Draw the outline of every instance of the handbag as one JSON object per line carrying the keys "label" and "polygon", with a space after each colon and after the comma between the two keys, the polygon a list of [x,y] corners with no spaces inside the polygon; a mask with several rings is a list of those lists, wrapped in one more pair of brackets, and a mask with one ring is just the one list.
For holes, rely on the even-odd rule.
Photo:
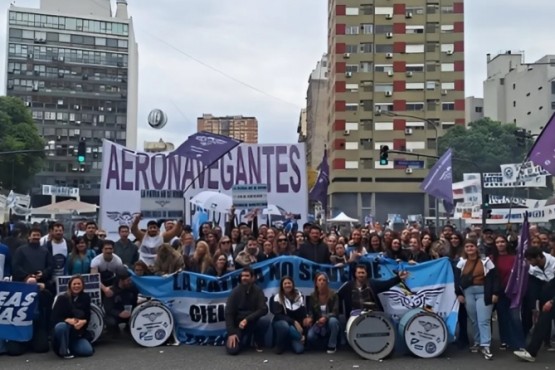
{"label": "handbag", "polygon": [[479,259],[477,259],[472,268],[470,272],[466,274],[462,274],[460,280],[460,287],[464,290],[469,287],[473,285],[474,276],[473,273],[479,261]]}

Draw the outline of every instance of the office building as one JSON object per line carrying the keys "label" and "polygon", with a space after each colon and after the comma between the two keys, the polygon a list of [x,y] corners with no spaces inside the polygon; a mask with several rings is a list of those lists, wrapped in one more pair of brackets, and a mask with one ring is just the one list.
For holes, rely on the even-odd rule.
{"label": "office building", "polygon": [[197,131],[205,131],[230,137],[241,140],[245,143],[258,143],[258,120],[254,117],[246,117],[241,115],[216,117],[211,114],[203,114],[203,116],[197,118]]}
{"label": "office building", "polygon": [[[46,184],[67,187],[79,187],[82,201],[98,203],[102,162],[102,139],[108,139],[135,150],[137,143],[138,56],[138,48],[135,40],[132,20],[128,15],[126,0],[117,0],[114,13],[109,0],[41,0],[39,9],[21,8],[12,4],[8,9],[7,72],[7,95],[20,97],[31,110],[40,134],[47,141],[53,140],[57,143],[55,152],[47,158],[42,172],[37,175],[32,190],[34,206],[50,202],[50,197],[41,197],[41,185]],[[86,156],[83,164],[77,161],[77,149],[80,139],[86,142]]]}
{"label": "office building", "polygon": [[492,58],[488,53],[487,58],[487,79],[483,82],[484,94],[484,116],[505,123],[514,123],[518,126],[530,131],[534,134],[538,134],[555,111],[555,55],[547,55],[532,63],[525,63],[523,51],[508,51]]}
{"label": "office building", "polygon": [[329,115],[330,183],[329,189],[331,213],[336,214],[341,210],[360,219],[371,213],[382,223],[389,214],[399,214],[404,218],[410,214],[435,215],[434,200],[424,195],[419,187],[427,173],[427,164],[407,167],[407,163],[398,160],[418,160],[414,157],[390,153],[388,165],[380,165],[379,156],[380,147],[387,145],[390,149],[430,155],[435,155],[437,138],[450,127],[465,124],[464,66],[464,1],[414,0],[399,1],[383,0],[328,0]]}
{"label": "office building", "polygon": [[465,121],[467,125],[472,122],[474,122],[484,118],[484,99],[471,96],[465,99]]}
{"label": "office building", "polygon": [[328,120],[328,63],[327,56],[325,53],[319,62],[318,60],[316,67],[310,74],[308,82],[308,87],[306,95],[306,133],[304,141],[306,144],[307,168],[312,169],[316,169],[322,160],[323,154],[327,140],[328,128],[327,122]]}

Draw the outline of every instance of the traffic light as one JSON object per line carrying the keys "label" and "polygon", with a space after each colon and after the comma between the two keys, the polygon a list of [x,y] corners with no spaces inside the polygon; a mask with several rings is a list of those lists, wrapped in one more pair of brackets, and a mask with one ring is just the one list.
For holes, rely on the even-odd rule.
{"label": "traffic light", "polygon": [[380,165],[387,165],[388,163],[388,153],[389,149],[388,145],[382,145],[380,148]]}
{"label": "traffic light", "polygon": [[78,163],[82,164],[85,162],[86,154],[86,142],[82,140],[78,143],[77,159]]}

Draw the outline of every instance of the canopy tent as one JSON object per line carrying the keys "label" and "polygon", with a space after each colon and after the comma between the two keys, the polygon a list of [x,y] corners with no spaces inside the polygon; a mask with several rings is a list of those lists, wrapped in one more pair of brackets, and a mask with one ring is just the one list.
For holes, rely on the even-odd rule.
{"label": "canopy tent", "polygon": [[89,213],[95,213],[99,207],[97,205],[79,201],[72,199],[62,201],[41,207],[32,209],[31,214],[36,215],[67,214],[71,214],[78,213],[76,214]]}
{"label": "canopy tent", "polygon": [[343,212],[340,213],[340,214],[333,218],[329,219],[327,219],[327,222],[334,223],[350,223],[359,222],[359,220],[357,219],[352,218],[348,216]]}

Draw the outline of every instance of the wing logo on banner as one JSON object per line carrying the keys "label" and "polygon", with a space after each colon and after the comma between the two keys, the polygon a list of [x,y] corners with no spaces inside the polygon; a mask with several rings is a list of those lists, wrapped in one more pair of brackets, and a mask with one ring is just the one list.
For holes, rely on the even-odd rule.
{"label": "wing logo on banner", "polygon": [[218,145],[222,145],[227,143],[228,142],[217,138],[206,136],[198,135],[195,139],[201,143],[199,144],[203,146]]}
{"label": "wing logo on banner", "polygon": [[431,322],[425,321],[419,321],[419,324],[423,327],[426,332],[430,332],[432,330],[439,328],[439,325],[435,324]]}
{"label": "wing logo on banner", "polygon": [[116,211],[112,211],[112,212],[108,211],[106,213],[109,219],[119,223],[119,225],[130,225],[132,222],[135,214],[137,214],[138,213],[133,213],[126,211],[120,212]]}
{"label": "wing logo on banner", "polygon": [[158,200],[154,202],[159,205],[159,206],[163,208],[164,207],[168,204],[169,204],[172,202],[168,200]]}
{"label": "wing logo on banner", "polygon": [[163,315],[163,312],[152,312],[148,314],[144,314],[141,316],[147,319],[151,322],[154,322],[159,316]]}
{"label": "wing logo on banner", "polygon": [[438,297],[444,292],[445,288],[441,287],[426,289],[421,290],[413,294],[408,293],[404,290],[398,287],[394,287],[388,291],[381,293],[385,296],[392,302],[397,304],[403,307],[411,309],[415,308],[424,307],[428,301]]}

